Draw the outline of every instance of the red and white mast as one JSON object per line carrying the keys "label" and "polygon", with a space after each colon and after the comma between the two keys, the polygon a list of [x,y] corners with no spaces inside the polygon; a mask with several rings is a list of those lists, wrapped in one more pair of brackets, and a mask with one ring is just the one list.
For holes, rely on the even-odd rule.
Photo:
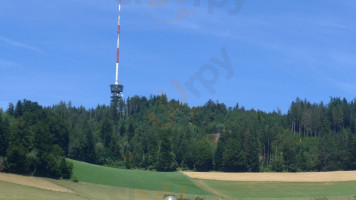
{"label": "red and white mast", "polygon": [[116,68],[116,76],[115,83],[110,85],[111,93],[111,102],[116,106],[118,105],[118,101],[122,98],[123,98],[123,85],[119,84],[118,80],[119,66],[119,56],[120,32],[120,24],[121,6],[121,0],[119,0],[119,6],[118,25],[118,32],[117,49]]}
{"label": "red and white mast", "polygon": [[119,64],[119,54],[120,38],[120,24],[121,8],[121,0],[119,0],[119,7],[118,22],[118,32],[117,47],[117,51],[116,66],[116,74],[115,85],[118,85],[118,80]]}

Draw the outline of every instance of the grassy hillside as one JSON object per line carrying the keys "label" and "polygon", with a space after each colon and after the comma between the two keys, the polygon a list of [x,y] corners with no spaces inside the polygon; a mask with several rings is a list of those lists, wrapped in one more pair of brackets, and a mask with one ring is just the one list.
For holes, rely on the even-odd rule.
{"label": "grassy hillside", "polygon": [[[0,181],[0,200],[46,200],[50,199],[57,200],[111,200],[125,199],[136,200],[161,200],[163,196],[167,192],[157,191],[141,190],[103,185],[101,185],[79,182],[81,183],[75,183],[63,180],[53,180],[41,178],[35,178],[52,183],[70,190],[70,192],[57,192],[34,187],[30,185],[22,185],[5,181]],[[279,197],[283,196],[289,198],[278,198],[278,200],[287,199],[311,200],[318,199],[314,197],[323,197],[329,192],[316,194],[312,197],[295,197],[295,191],[305,191],[305,196],[312,190],[317,191],[318,187],[313,187],[313,185],[307,185],[299,184],[295,185],[291,184],[285,185],[277,183],[273,184],[267,183],[239,183],[239,185],[234,185],[229,182],[225,184],[219,184],[219,181],[217,186],[213,183],[208,183],[208,186],[215,186],[217,192],[221,192],[224,199],[246,199],[250,198],[267,199],[271,199]],[[347,184],[338,185],[341,187],[335,187],[337,194],[344,194],[346,188],[356,184]],[[356,199],[353,195],[349,196],[342,196],[336,197],[331,197],[326,199],[331,200],[352,200]],[[217,196],[202,196],[209,200],[220,200],[221,198]],[[193,200],[195,196],[187,195],[187,197]],[[2,175],[0,172],[0,178]]]}
{"label": "grassy hillside", "polygon": [[215,194],[219,194],[221,196],[237,198],[288,198],[295,197],[293,198],[322,197],[328,197],[332,199],[336,197],[345,197],[345,199],[356,199],[354,196],[356,196],[356,182],[342,182],[320,183],[291,183],[269,182],[244,182],[222,181],[196,180],[204,183],[207,187],[212,188],[216,191]]}
{"label": "grassy hillside", "polygon": [[328,200],[335,199],[356,200],[356,182],[302,183],[257,182],[219,181],[192,179],[178,172],[170,173],[164,173],[144,171],[117,169],[89,164],[71,160],[74,164],[74,176],[77,176],[81,182],[77,183],[67,180],[57,180],[0,173],[0,200],[45,200],[49,199],[60,200],[92,200],[96,199],[105,200],[127,199],[134,200],[161,200],[164,194],[185,194],[190,199],[194,200],[196,196],[204,197],[208,200],[231,199],[290,199],[311,200],[326,196]]}
{"label": "grassy hillside", "polygon": [[[58,192],[42,188],[43,185],[35,185],[28,181],[25,183],[18,184],[12,182],[17,182],[18,178],[23,180],[23,176],[14,176],[12,181],[0,181],[0,200],[100,200],[161,200],[163,196],[167,192],[142,190],[133,189],[87,183],[79,182],[81,183],[74,183],[70,181],[62,180],[54,180],[43,178],[34,178],[38,180],[52,184],[68,189],[70,192]],[[204,196],[209,200],[218,200],[218,197],[208,196]],[[195,195],[187,195],[187,197],[194,200]],[[4,175],[0,172],[0,178]]]}
{"label": "grassy hillside", "polygon": [[56,200],[66,200],[64,199],[71,200],[79,200],[84,199],[70,193],[56,192],[28,186],[2,181],[0,181],[0,199],[3,200],[10,200],[8,199],[15,200],[49,200],[47,199]]}
{"label": "grassy hillside", "polygon": [[184,193],[202,195],[210,195],[211,193],[207,191],[202,189],[194,184],[189,178],[181,173],[177,172],[157,172],[145,171],[133,170],[119,169],[94,165],[78,161],[70,160],[74,165],[74,176],[78,177],[79,180],[85,182],[113,186],[128,188],[145,190],[162,191],[168,191],[178,193]]}
{"label": "grassy hillside", "polygon": [[98,184],[114,186],[141,190],[162,191],[168,191],[178,193],[185,193],[199,195],[214,195],[226,198],[300,198],[329,197],[347,199],[356,195],[356,182],[341,182],[319,183],[290,183],[268,182],[248,182],[226,181],[216,181],[192,179],[178,172],[172,172],[168,173],[132,170],[118,169],[94,165],[76,161],[72,161],[74,164],[74,175],[78,177],[80,181]]}

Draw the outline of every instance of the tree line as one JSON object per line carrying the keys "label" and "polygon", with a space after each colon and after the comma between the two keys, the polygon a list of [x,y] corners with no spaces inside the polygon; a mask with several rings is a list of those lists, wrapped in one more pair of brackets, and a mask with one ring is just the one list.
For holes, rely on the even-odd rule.
{"label": "tree line", "polygon": [[[248,172],[269,171],[284,171],[288,172],[311,171],[356,170],[356,100],[350,101],[339,98],[331,98],[327,104],[321,103],[311,103],[306,100],[297,99],[291,103],[288,113],[283,114],[279,111],[269,113],[252,109],[248,110],[241,106],[228,107],[222,103],[209,101],[202,106],[192,107],[175,100],[168,100],[166,95],[147,98],[135,96],[121,101],[116,105],[99,105],[95,108],[74,107],[69,103],[62,102],[57,105],[43,108],[34,103],[27,101],[18,102],[15,106],[10,104],[8,108],[1,116],[0,142],[1,146],[0,155],[3,159],[7,169],[16,168],[11,165],[11,134],[16,138],[22,138],[25,147],[21,156],[27,157],[30,171],[41,171],[38,164],[34,165],[31,156],[33,152],[37,152],[36,157],[45,153],[53,155],[57,160],[57,166],[61,165],[60,161],[64,157],[96,164],[124,168],[133,168],[162,171],[174,171],[178,169],[202,171]],[[33,144],[37,135],[44,135],[46,139],[40,139],[51,147],[43,147]],[[23,110],[26,104],[36,105],[41,112],[31,109]],[[27,143],[25,137],[33,138]]]}
{"label": "tree line", "polygon": [[69,131],[65,121],[56,114],[51,109],[44,109],[36,103],[25,100],[18,102],[14,107],[11,103],[5,114],[1,112],[0,115],[0,170],[4,170],[8,172],[55,178],[70,178],[72,173],[73,164],[65,160],[65,156],[68,151],[69,135]]}

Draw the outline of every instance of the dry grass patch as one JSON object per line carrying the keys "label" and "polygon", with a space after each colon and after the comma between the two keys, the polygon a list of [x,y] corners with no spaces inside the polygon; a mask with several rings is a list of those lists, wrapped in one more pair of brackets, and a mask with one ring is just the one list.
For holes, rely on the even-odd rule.
{"label": "dry grass patch", "polygon": [[2,181],[17,184],[36,188],[41,189],[52,191],[59,192],[71,193],[71,191],[63,187],[57,185],[48,181],[45,179],[33,177],[18,175],[12,174],[0,173],[0,181]]}
{"label": "dry grass patch", "polygon": [[240,181],[263,182],[339,182],[356,181],[356,171],[340,171],[336,172],[319,172],[297,173],[234,173],[212,172],[182,172],[191,178],[209,180],[232,181]]}

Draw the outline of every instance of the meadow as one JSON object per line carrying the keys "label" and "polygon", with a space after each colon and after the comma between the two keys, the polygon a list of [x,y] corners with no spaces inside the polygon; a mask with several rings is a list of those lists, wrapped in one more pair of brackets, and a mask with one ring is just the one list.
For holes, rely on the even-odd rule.
{"label": "meadow", "polygon": [[72,160],[70,160],[74,165],[74,175],[81,181],[91,183],[98,184],[143,190],[165,191],[169,192],[180,193],[185,193],[201,195],[209,195],[212,194],[208,192],[195,185],[191,179],[183,174],[179,172],[160,172],[146,171],[134,170],[120,169],[100,166]]}
{"label": "meadow", "polygon": [[208,200],[231,199],[298,199],[302,200],[311,199],[337,199],[356,200],[356,182],[351,181],[347,182],[317,182],[313,183],[273,182],[231,181],[208,180],[192,178],[180,172],[171,172],[167,173],[161,172],[133,170],[119,169],[95,165],[71,160],[74,165],[74,176],[79,179],[79,184],[69,180],[57,180],[45,178],[38,178],[16,175],[0,173],[0,199],[25,200],[43,200],[47,199],[62,200],[80,200],[84,199],[89,200],[95,199],[106,200],[161,200],[165,194],[182,195],[193,200],[198,196]]}

